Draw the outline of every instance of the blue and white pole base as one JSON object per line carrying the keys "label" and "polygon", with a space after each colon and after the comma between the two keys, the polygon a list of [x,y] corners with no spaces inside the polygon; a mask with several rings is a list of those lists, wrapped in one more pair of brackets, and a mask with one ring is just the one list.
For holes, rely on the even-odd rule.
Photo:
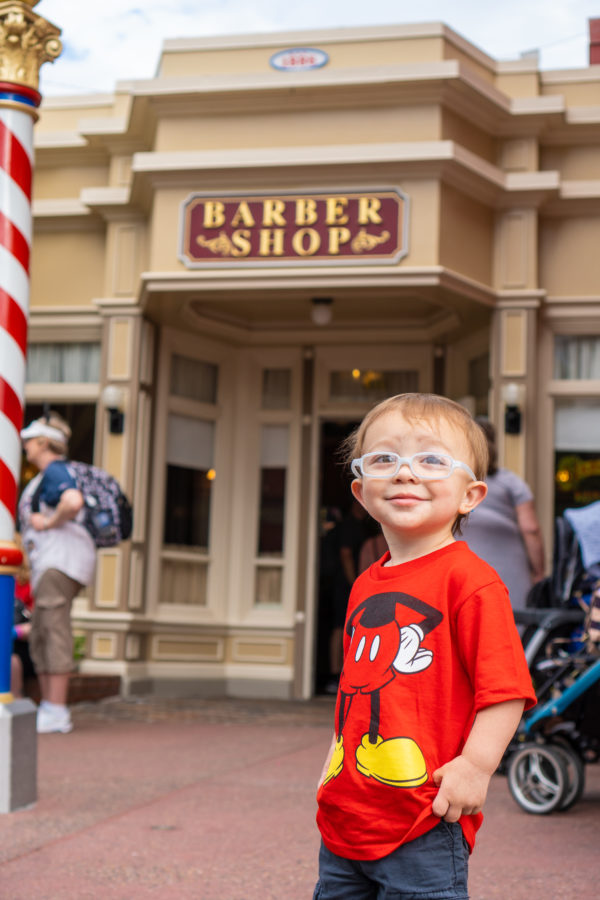
{"label": "blue and white pole base", "polygon": [[15,575],[22,558],[21,551],[14,543],[0,542],[0,813],[8,813],[32,806],[37,801],[37,743],[36,720],[37,709],[30,699],[14,699],[10,689],[13,631]]}

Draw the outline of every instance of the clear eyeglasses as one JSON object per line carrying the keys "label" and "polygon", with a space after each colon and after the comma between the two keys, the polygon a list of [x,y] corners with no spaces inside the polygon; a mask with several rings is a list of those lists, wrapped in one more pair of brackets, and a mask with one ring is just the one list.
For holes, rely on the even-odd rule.
{"label": "clear eyeglasses", "polygon": [[401,457],[396,452],[380,451],[373,451],[351,461],[351,470],[356,477],[377,478],[385,479],[395,477],[403,465],[408,465],[414,477],[420,480],[438,480],[450,477],[456,468],[466,471],[472,480],[477,480],[471,468],[463,462],[455,460],[451,457],[434,451],[425,451],[414,454],[409,457]]}

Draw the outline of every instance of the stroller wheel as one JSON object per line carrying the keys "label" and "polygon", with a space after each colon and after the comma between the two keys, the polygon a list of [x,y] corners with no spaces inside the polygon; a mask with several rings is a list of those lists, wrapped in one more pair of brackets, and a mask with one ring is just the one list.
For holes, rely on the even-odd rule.
{"label": "stroller wheel", "polygon": [[512,755],[509,761],[507,775],[510,792],[518,805],[528,813],[543,815],[560,808],[569,790],[569,777],[562,750],[548,745],[530,743],[524,745]]}
{"label": "stroller wheel", "polygon": [[569,744],[567,740],[553,740],[551,745],[553,749],[559,752],[563,759],[567,771],[568,783],[558,810],[562,812],[572,807],[581,797],[583,793],[585,784],[585,769],[584,764],[580,756]]}

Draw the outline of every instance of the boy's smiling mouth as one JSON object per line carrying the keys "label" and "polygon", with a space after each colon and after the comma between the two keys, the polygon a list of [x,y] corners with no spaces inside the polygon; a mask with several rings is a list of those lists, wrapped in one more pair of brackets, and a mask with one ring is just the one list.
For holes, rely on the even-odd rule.
{"label": "boy's smiling mouth", "polygon": [[395,494],[387,498],[389,501],[394,503],[398,505],[405,505],[414,504],[422,501],[427,499],[419,495],[412,493],[401,493]]}

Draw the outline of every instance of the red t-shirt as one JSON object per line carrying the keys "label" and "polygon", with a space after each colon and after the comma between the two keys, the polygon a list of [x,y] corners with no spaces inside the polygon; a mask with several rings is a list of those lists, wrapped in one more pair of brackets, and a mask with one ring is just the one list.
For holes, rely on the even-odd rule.
{"label": "red t-shirt", "polygon": [[[478,710],[499,702],[525,698],[527,709],[535,704],[535,695],[506,589],[495,571],[459,541],[418,559],[397,566],[383,567],[389,553],[356,578],[349,601],[344,638],[344,664],[336,707],[338,746],[324,784],[319,788],[317,822],[325,845],[335,854],[349,859],[379,859],[438,825],[440,819],[432,813],[432,803],[438,791],[431,773],[460,754]],[[479,814],[460,818],[463,832],[471,850],[483,816]]]}

